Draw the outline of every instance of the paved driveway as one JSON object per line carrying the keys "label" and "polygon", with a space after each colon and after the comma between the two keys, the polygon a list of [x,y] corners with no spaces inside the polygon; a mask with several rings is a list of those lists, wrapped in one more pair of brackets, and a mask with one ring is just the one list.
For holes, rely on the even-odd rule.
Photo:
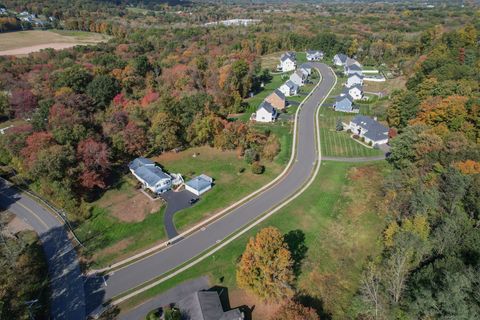
{"label": "paved driveway", "polygon": [[164,193],[160,196],[167,202],[164,218],[164,223],[168,238],[171,239],[178,235],[173,219],[175,213],[183,209],[190,207],[191,205],[189,201],[193,198],[199,198],[189,191],[185,190],[179,192],[175,192],[171,190]]}
{"label": "paved driveway", "polygon": [[318,153],[315,132],[315,114],[320,103],[327,95],[335,82],[335,77],[327,65],[320,63],[314,63],[315,67],[319,69],[323,77],[320,84],[306,101],[299,113],[298,120],[297,145],[295,159],[289,172],[275,185],[237,207],[221,218],[216,220],[209,225],[161,251],[149,256],[110,274],[107,282],[108,286],[103,287],[104,294],[103,301],[96,301],[96,303],[102,303],[124,292],[161,275],[188,261],[227,237],[233,232],[242,228],[268,211],[273,207],[281,203],[300,190],[304,183],[309,180],[319,158]]}

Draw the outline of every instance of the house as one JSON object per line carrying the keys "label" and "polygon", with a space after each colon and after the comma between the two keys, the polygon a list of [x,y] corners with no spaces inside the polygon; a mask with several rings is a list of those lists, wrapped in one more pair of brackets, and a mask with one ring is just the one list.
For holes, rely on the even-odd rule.
{"label": "house", "polygon": [[255,114],[255,121],[262,122],[274,122],[278,114],[277,113],[276,109],[268,102],[264,100],[260,105],[257,110]]}
{"label": "house", "polygon": [[185,189],[190,192],[198,196],[199,196],[204,193],[211,189],[213,181],[213,179],[206,175],[202,174],[185,183]]}
{"label": "house", "polygon": [[307,77],[311,74],[310,73],[307,69],[303,68],[302,68],[297,69],[304,74],[305,78],[309,78]]}
{"label": "house", "polygon": [[319,61],[319,60],[323,59],[324,54],[322,51],[318,50],[307,50],[306,53],[306,57],[308,61]]}
{"label": "house", "polygon": [[345,65],[349,67],[349,66],[356,65],[361,68],[362,68],[362,66],[356,59],[350,58],[348,57],[346,61]]}
{"label": "house", "polygon": [[347,80],[346,86],[349,87],[351,87],[357,84],[362,85],[363,85],[364,76],[360,74],[356,73],[353,73],[352,75],[351,73]]}
{"label": "house", "polygon": [[154,193],[159,194],[167,191],[171,188],[172,184],[172,177],[166,173],[152,161],[146,158],[140,157],[135,159],[129,163],[129,168],[131,172],[142,184],[143,188],[151,190]]}
{"label": "house", "polygon": [[275,89],[270,95],[265,98],[265,101],[271,104],[274,108],[278,110],[282,110],[285,109],[286,105],[286,99],[285,94],[278,89]]}
{"label": "house", "polygon": [[352,132],[352,133],[364,138],[366,143],[375,146],[384,144],[388,143],[388,135],[389,129],[374,119],[362,115],[358,115],[350,121],[349,128]]}
{"label": "house", "polygon": [[302,63],[304,64],[300,65],[300,69],[303,69],[307,71],[309,76],[310,74],[311,76],[312,69],[312,65],[309,63]]}
{"label": "house", "polygon": [[345,54],[336,54],[333,59],[333,63],[337,66],[345,66],[348,58]]}
{"label": "house", "polygon": [[183,316],[182,319],[203,320],[243,320],[245,317],[243,313],[238,308],[224,311],[220,298],[217,292],[213,291],[197,291],[185,297],[176,304]]}
{"label": "house", "polygon": [[283,72],[287,72],[292,71],[296,69],[296,59],[294,54],[295,53],[287,52],[283,54],[282,55],[280,59],[280,63],[277,67],[277,69]]}
{"label": "house", "polygon": [[356,73],[359,74],[363,74],[363,70],[359,65],[355,64],[351,64],[350,66],[345,66],[344,71],[345,74],[348,75]]}
{"label": "house", "polygon": [[286,97],[293,96],[297,95],[298,91],[298,85],[297,85],[293,82],[290,80],[286,81],[279,89]]}
{"label": "house", "polygon": [[299,70],[297,70],[290,76],[289,80],[296,84],[298,86],[302,86],[304,85],[308,75]]}
{"label": "house", "polygon": [[362,85],[358,84],[356,84],[348,88],[345,88],[341,94],[342,95],[350,95],[353,99],[354,100],[359,100],[363,98],[363,89]]}
{"label": "house", "polygon": [[358,109],[355,108],[353,104],[353,98],[349,95],[345,95],[337,97],[334,105],[334,109],[335,111],[353,113],[358,112]]}

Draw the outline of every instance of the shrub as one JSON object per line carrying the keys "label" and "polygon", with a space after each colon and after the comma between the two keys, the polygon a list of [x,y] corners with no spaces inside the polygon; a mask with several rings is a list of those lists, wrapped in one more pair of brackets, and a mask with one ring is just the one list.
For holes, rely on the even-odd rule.
{"label": "shrub", "polygon": [[251,167],[252,173],[257,174],[262,174],[264,172],[265,168],[265,167],[258,162],[254,162]]}
{"label": "shrub", "polygon": [[254,162],[258,160],[258,156],[257,152],[253,149],[246,149],[244,155],[244,159],[248,164],[252,164]]}
{"label": "shrub", "polygon": [[268,138],[268,139],[262,150],[262,156],[266,159],[270,161],[272,161],[275,157],[280,151],[281,147],[280,143],[277,137],[273,135]]}
{"label": "shrub", "polygon": [[359,136],[357,135],[353,135],[354,140],[355,139],[359,139]]}
{"label": "shrub", "polygon": [[369,141],[368,144],[370,146],[374,145],[373,144],[372,141]]}
{"label": "shrub", "polygon": [[352,133],[352,131],[353,130],[349,129],[348,128],[347,133],[351,134],[349,133]]}

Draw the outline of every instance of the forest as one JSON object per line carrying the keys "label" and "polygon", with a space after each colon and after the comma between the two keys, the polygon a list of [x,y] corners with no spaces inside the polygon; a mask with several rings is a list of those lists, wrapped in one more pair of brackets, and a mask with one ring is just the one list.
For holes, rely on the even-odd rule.
{"label": "forest", "polygon": [[[103,33],[113,36],[108,42],[58,51],[48,49],[25,57],[0,57],[0,121],[14,126],[0,136],[0,173],[38,192],[66,211],[73,222],[80,223],[91,215],[89,203],[110,186],[125,169],[125,164],[137,156],[154,156],[173,149],[207,145],[223,150],[236,150],[241,158],[253,151],[263,160],[271,161],[278,152],[277,142],[268,131],[258,130],[248,123],[233,119],[230,115],[245,112],[247,105],[244,100],[261,89],[272,77],[271,70],[262,68],[261,56],[286,50],[299,51],[315,48],[323,50],[328,61],[339,51],[356,57],[363,65],[388,68],[393,75],[407,78],[406,87],[391,94],[385,117],[397,136],[391,140],[391,153],[388,160],[390,171],[382,188],[382,200],[377,209],[385,215],[381,254],[370,259],[364,271],[354,304],[357,319],[475,319],[480,313],[480,148],[480,10],[449,6],[428,10],[415,10],[407,6],[381,3],[364,6],[357,4],[322,5],[313,11],[305,4],[291,4],[273,12],[270,4],[240,5],[145,2],[134,10],[124,2],[114,5],[108,1],[46,1],[7,0],[2,3],[9,8],[58,17],[64,29]],[[262,19],[259,24],[243,28],[205,27],[204,23],[238,16]],[[291,314],[298,306],[288,305],[279,313]],[[13,20],[0,19],[0,25],[13,24]],[[5,288],[13,285],[2,279]],[[250,284],[240,276],[245,287]],[[27,248],[19,249],[20,257]],[[288,281],[294,277],[288,272]]]}

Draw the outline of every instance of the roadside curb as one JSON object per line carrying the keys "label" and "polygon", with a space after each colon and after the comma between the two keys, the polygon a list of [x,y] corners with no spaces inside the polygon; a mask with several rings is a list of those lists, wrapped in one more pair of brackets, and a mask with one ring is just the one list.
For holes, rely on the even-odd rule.
{"label": "roadside curb", "polygon": [[193,226],[187,230],[179,234],[175,237],[150,248],[107,267],[99,269],[92,269],[86,272],[87,277],[95,274],[107,272],[108,273],[125,267],[140,260],[142,260],[160,251],[176,241],[189,235],[230,213],[234,209],[239,206],[270,188],[284,178],[291,168],[295,158],[297,139],[297,123],[298,115],[305,101],[310,97],[323,80],[321,73],[317,70],[320,76],[318,83],[317,83],[299,105],[295,114],[294,129],[294,135],[292,139],[293,143],[290,159],[285,168],[276,178],[267,184],[246,196],[223,210]]}

